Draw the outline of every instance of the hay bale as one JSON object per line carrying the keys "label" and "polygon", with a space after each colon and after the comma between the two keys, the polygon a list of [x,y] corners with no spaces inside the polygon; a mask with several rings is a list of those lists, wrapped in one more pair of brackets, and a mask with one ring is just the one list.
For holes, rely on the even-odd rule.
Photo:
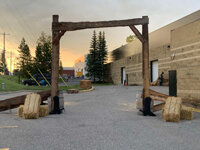
{"label": "hay bale", "polygon": [[138,99],[140,100],[136,100],[136,109],[141,110],[143,109],[143,104],[142,99]]}
{"label": "hay bale", "polygon": [[180,121],[180,117],[181,107],[182,101],[180,97],[168,97],[165,104],[164,109],[163,116],[165,117],[163,117],[165,121],[170,122],[178,122]]}
{"label": "hay bale", "polygon": [[91,80],[81,80],[80,83],[80,88],[85,89],[91,89],[92,87],[92,85]]}
{"label": "hay bale", "polygon": [[193,114],[192,109],[193,108],[182,105],[181,112],[181,119],[184,120],[192,120],[193,118]]}
{"label": "hay bale", "polygon": [[[48,115],[49,113],[49,106],[47,105],[40,105],[39,110],[39,117],[43,117]],[[18,115],[19,117],[23,117],[23,111],[24,105],[20,105],[18,109]]]}
{"label": "hay bale", "polygon": [[48,115],[49,113],[49,106],[47,105],[40,105],[39,112],[39,117],[44,117]]}
{"label": "hay bale", "polygon": [[28,94],[26,97],[24,105],[23,113],[23,117],[26,119],[38,119],[39,117],[39,109],[41,101],[41,98],[39,94],[33,93],[32,94]]}
{"label": "hay bale", "polygon": [[18,108],[18,115],[19,117],[23,117],[23,109],[24,105],[20,105]]}

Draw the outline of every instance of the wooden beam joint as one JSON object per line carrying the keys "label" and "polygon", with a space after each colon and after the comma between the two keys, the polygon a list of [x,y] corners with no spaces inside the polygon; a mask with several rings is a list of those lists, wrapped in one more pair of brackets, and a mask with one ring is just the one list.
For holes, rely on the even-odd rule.
{"label": "wooden beam joint", "polygon": [[66,30],[62,30],[58,32],[56,36],[53,40],[52,43],[54,44],[58,44],[62,36],[65,34]]}
{"label": "wooden beam joint", "polygon": [[143,36],[139,31],[134,25],[132,25],[128,27],[130,27],[130,28],[141,42],[144,43],[145,40]]}

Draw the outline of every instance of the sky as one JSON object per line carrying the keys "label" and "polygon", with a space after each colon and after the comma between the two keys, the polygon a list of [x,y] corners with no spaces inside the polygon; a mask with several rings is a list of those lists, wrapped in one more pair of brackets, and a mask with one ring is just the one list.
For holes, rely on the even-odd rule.
{"label": "sky", "polygon": [[[13,69],[13,64],[17,62],[18,53],[17,50],[23,36],[24,37],[31,50],[32,57],[35,55],[36,42],[42,32],[44,32],[48,35],[51,35],[51,31],[52,15],[57,14],[59,15],[59,21],[73,22],[86,21],[101,21],[140,18],[143,16],[149,16],[150,23],[149,24],[149,31],[151,32],[159,28],[198,10],[200,9],[200,0],[0,0],[0,33],[7,32],[6,39],[6,55],[8,67],[10,64],[10,53],[12,50],[12,65],[11,69]],[[74,31],[65,33],[61,40],[60,53],[60,57],[64,67],[72,67],[75,60],[89,51],[90,43],[93,30],[96,30],[96,32],[103,31],[105,32],[107,43],[107,48],[109,52],[121,46],[126,44],[126,37],[132,34],[132,31],[127,27],[118,27],[116,28],[110,28],[90,29]],[[0,51],[2,51],[3,45],[3,36],[0,34]]]}

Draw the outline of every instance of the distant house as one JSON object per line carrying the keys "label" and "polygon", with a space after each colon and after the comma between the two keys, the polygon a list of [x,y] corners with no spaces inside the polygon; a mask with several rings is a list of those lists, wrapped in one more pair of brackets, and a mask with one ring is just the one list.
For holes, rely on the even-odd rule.
{"label": "distant house", "polygon": [[84,55],[75,60],[74,67],[75,73],[75,77],[83,77],[84,76],[85,78],[86,72],[85,68],[86,66],[86,59],[87,55]]}
{"label": "distant house", "polygon": [[74,77],[74,68],[72,67],[63,67],[63,75],[65,76]]}

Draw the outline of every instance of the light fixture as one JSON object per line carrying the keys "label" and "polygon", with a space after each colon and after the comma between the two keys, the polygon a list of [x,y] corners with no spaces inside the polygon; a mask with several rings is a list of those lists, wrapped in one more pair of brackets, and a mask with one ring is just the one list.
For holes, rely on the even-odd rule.
{"label": "light fixture", "polygon": [[172,53],[171,55],[171,59],[174,60],[175,56],[175,53]]}

